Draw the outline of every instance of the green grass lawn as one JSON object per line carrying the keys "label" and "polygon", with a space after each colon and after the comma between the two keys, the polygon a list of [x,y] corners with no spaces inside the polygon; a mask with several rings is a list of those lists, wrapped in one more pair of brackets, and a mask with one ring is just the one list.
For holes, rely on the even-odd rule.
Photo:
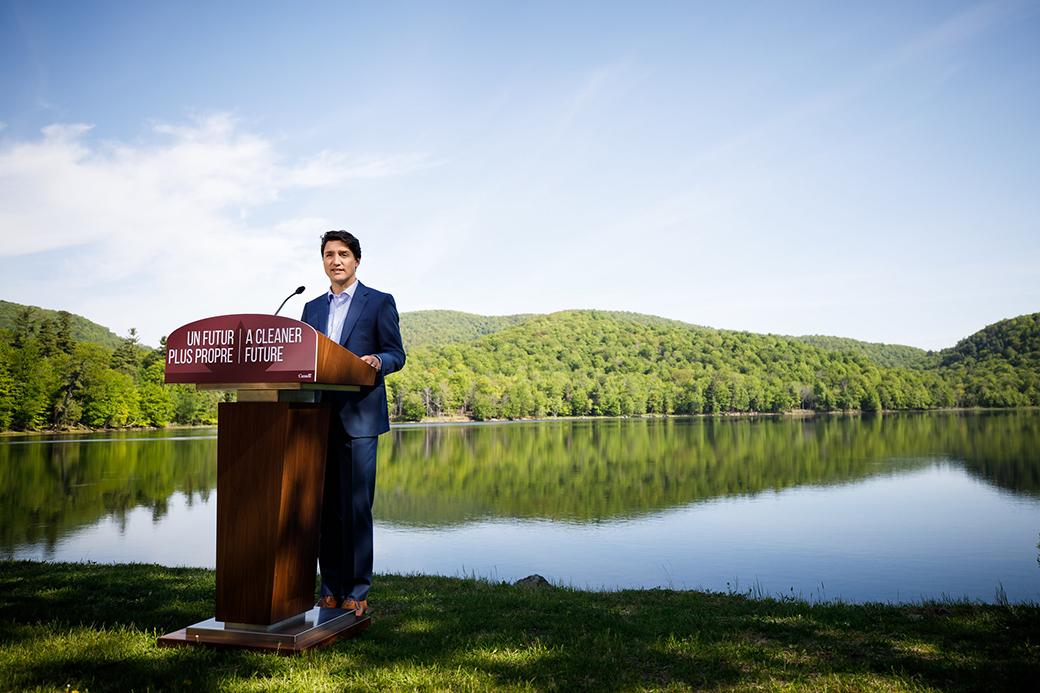
{"label": "green grass lawn", "polygon": [[747,595],[653,589],[600,592],[547,586],[521,587],[482,579],[379,575],[371,592],[372,626],[355,638],[341,640],[322,650],[291,657],[243,652],[219,652],[198,648],[160,649],[154,643],[158,636],[213,616],[213,571],[154,566],[0,562],[0,691],[137,691],[160,690],[247,691],[271,690],[370,691],[396,690],[617,691],[745,690],[790,691],[1040,691],[1040,605],[988,605],[966,602],[918,603],[901,605],[820,603]]}

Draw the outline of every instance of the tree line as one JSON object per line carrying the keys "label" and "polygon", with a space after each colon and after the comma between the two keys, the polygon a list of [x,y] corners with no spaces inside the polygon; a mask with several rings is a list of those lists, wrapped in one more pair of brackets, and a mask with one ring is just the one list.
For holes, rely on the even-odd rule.
{"label": "tree line", "polygon": [[[843,411],[913,410],[954,407],[998,407],[1040,405],[1040,318],[1025,316],[991,326],[993,335],[982,347],[975,335],[952,349],[914,359],[912,367],[885,367],[854,351],[831,351],[791,338],[689,326],[661,319],[595,311],[569,311],[536,317],[470,342],[420,348],[409,352],[407,368],[387,381],[393,416],[406,421],[457,415],[478,420],[570,416],[621,416],[787,412],[792,410]],[[1006,342],[1017,344],[1000,353],[986,346]]]}
{"label": "tree line", "polygon": [[[1040,406],[1040,313],[999,322],[940,352],[902,353],[904,366],[881,366],[866,354],[894,355],[878,346],[841,350],[850,340],[820,338],[817,346],[803,339],[715,329],[630,313],[577,310],[537,316],[509,316],[498,321],[441,310],[418,318],[402,315],[403,330],[420,327],[423,346],[409,348],[406,368],[387,379],[390,414],[399,422],[458,416],[475,420],[600,416],[678,415],[846,411],[919,410],[936,408]],[[164,385],[165,346],[155,350],[141,345],[134,329],[113,348],[74,339],[70,313],[39,314],[33,307],[22,307],[0,335],[0,430],[31,430],[83,426],[95,428],[215,423],[218,402],[235,394],[195,390],[191,385]],[[484,336],[466,340],[474,331]]]}
{"label": "tree line", "polygon": [[216,408],[224,393],[198,391],[192,386],[164,384],[164,349],[151,349],[140,344],[136,330],[131,329],[115,349],[91,342],[77,341],[72,334],[73,315],[63,310],[53,318],[39,315],[35,308],[23,307],[14,316],[11,327],[0,331],[0,430],[58,429],[71,427],[108,428],[139,426],[161,427],[171,424],[216,424]]}

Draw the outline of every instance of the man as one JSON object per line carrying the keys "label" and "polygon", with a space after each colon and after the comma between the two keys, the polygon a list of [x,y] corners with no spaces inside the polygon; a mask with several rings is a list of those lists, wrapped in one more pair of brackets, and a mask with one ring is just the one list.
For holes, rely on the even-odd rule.
{"label": "man", "polygon": [[355,279],[361,257],[359,241],[347,231],[329,231],[323,235],[321,248],[325,271],[331,282],[329,292],[305,304],[302,320],[358,356],[378,371],[374,387],[362,387],[360,392],[321,392],[321,400],[332,404],[328,442],[319,545],[319,567],[321,575],[321,597],[317,606],[354,610],[358,618],[365,613],[373,568],[373,541],[372,508],[375,486],[378,435],[390,430],[384,377],[403,368],[405,357],[399,327],[399,317],[393,297],[365,286]]}

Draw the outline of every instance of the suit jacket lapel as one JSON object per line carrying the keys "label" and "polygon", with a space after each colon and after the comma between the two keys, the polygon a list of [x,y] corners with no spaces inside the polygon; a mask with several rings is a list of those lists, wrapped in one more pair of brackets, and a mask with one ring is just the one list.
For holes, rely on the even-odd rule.
{"label": "suit jacket lapel", "polygon": [[309,324],[322,334],[326,334],[329,314],[329,302],[326,295],[323,300],[319,305],[318,309],[313,315],[309,316],[311,321]]}
{"label": "suit jacket lapel", "polygon": [[352,330],[367,301],[368,289],[358,281],[358,285],[351,300],[341,333],[340,344],[345,345]]}

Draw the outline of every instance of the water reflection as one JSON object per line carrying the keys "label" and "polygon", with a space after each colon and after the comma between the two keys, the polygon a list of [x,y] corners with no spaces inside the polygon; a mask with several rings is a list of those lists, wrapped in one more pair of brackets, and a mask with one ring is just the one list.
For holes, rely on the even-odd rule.
{"label": "water reflection", "polygon": [[139,508],[149,509],[153,523],[166,516],[170,499],[174,493],[183,494],[186,505],[208,501],[216,485],[216,435],[210,430],[97,435],[86,438],[81,435],[19,438],[4,440],[0,446],[0,545],[9,556],[17,547],[41,545],[50,550],[65,535],[79,528],[93,526],[108,517],[120,532],[125,531],[129,513]]}
{"label": "water reflection", "polygon": [[1034,410],[965,414],[910,414],[864,417],[681,419],[648,419],[522,423],[504,425],[396,427],[382,445],[376,507],[379,518],[404,525],[445,526],[486,518],[537,518],[581,522],[636,516],[716,498],[740,496],[799,486],[841,484],[920,467],[935,455],[959,460],[973,475],[1011,491],[1035,497],[1040,493],[1040,412]]}
{"label": "water reflection", "polygon": [[[1037,599],[1036,537],[1040,529],[1040,410],[905,414],[894,416],[736,419],[650,419],[395,427],[381,442],[376,504],[377,571],[455,574],[470,572],[511,580],[533,572],[584,587],[665,586],[722,589],[738,580],[778,591],[794,586],[805,596],[892,600],[948,594],[993,600],[993,588],[1002,583],[1013,600]],[[171,565],[214,565],[216,436],[211,430],[6,439],[0,442],[0,555],[64,560],[155,561]]]}
{"label": "water reflection", "polygon": [[[404,525],[447,526],[488,518],[533,518],[578,522],[629,518],[717,498],[750,495],[800,486],[841,484],[920,467],[936,456],[962,463],[969,474],[1018,495],[1040,497],[1040,410],[929,414],[864,417],[592,420],[503,424],[396,427],[381,440],[376,510],[378,519]],[[170,495],[181,492],[189,504],[208,501],[216,486],[216,436],[212,430],[36,437],[4,440],[0,445],[0,546],[8,550],[25,543],[52,543],[68,529],[96,523],[103,517],[123,518],[133,508],[149,508],[155,521],[165,516]]]}

